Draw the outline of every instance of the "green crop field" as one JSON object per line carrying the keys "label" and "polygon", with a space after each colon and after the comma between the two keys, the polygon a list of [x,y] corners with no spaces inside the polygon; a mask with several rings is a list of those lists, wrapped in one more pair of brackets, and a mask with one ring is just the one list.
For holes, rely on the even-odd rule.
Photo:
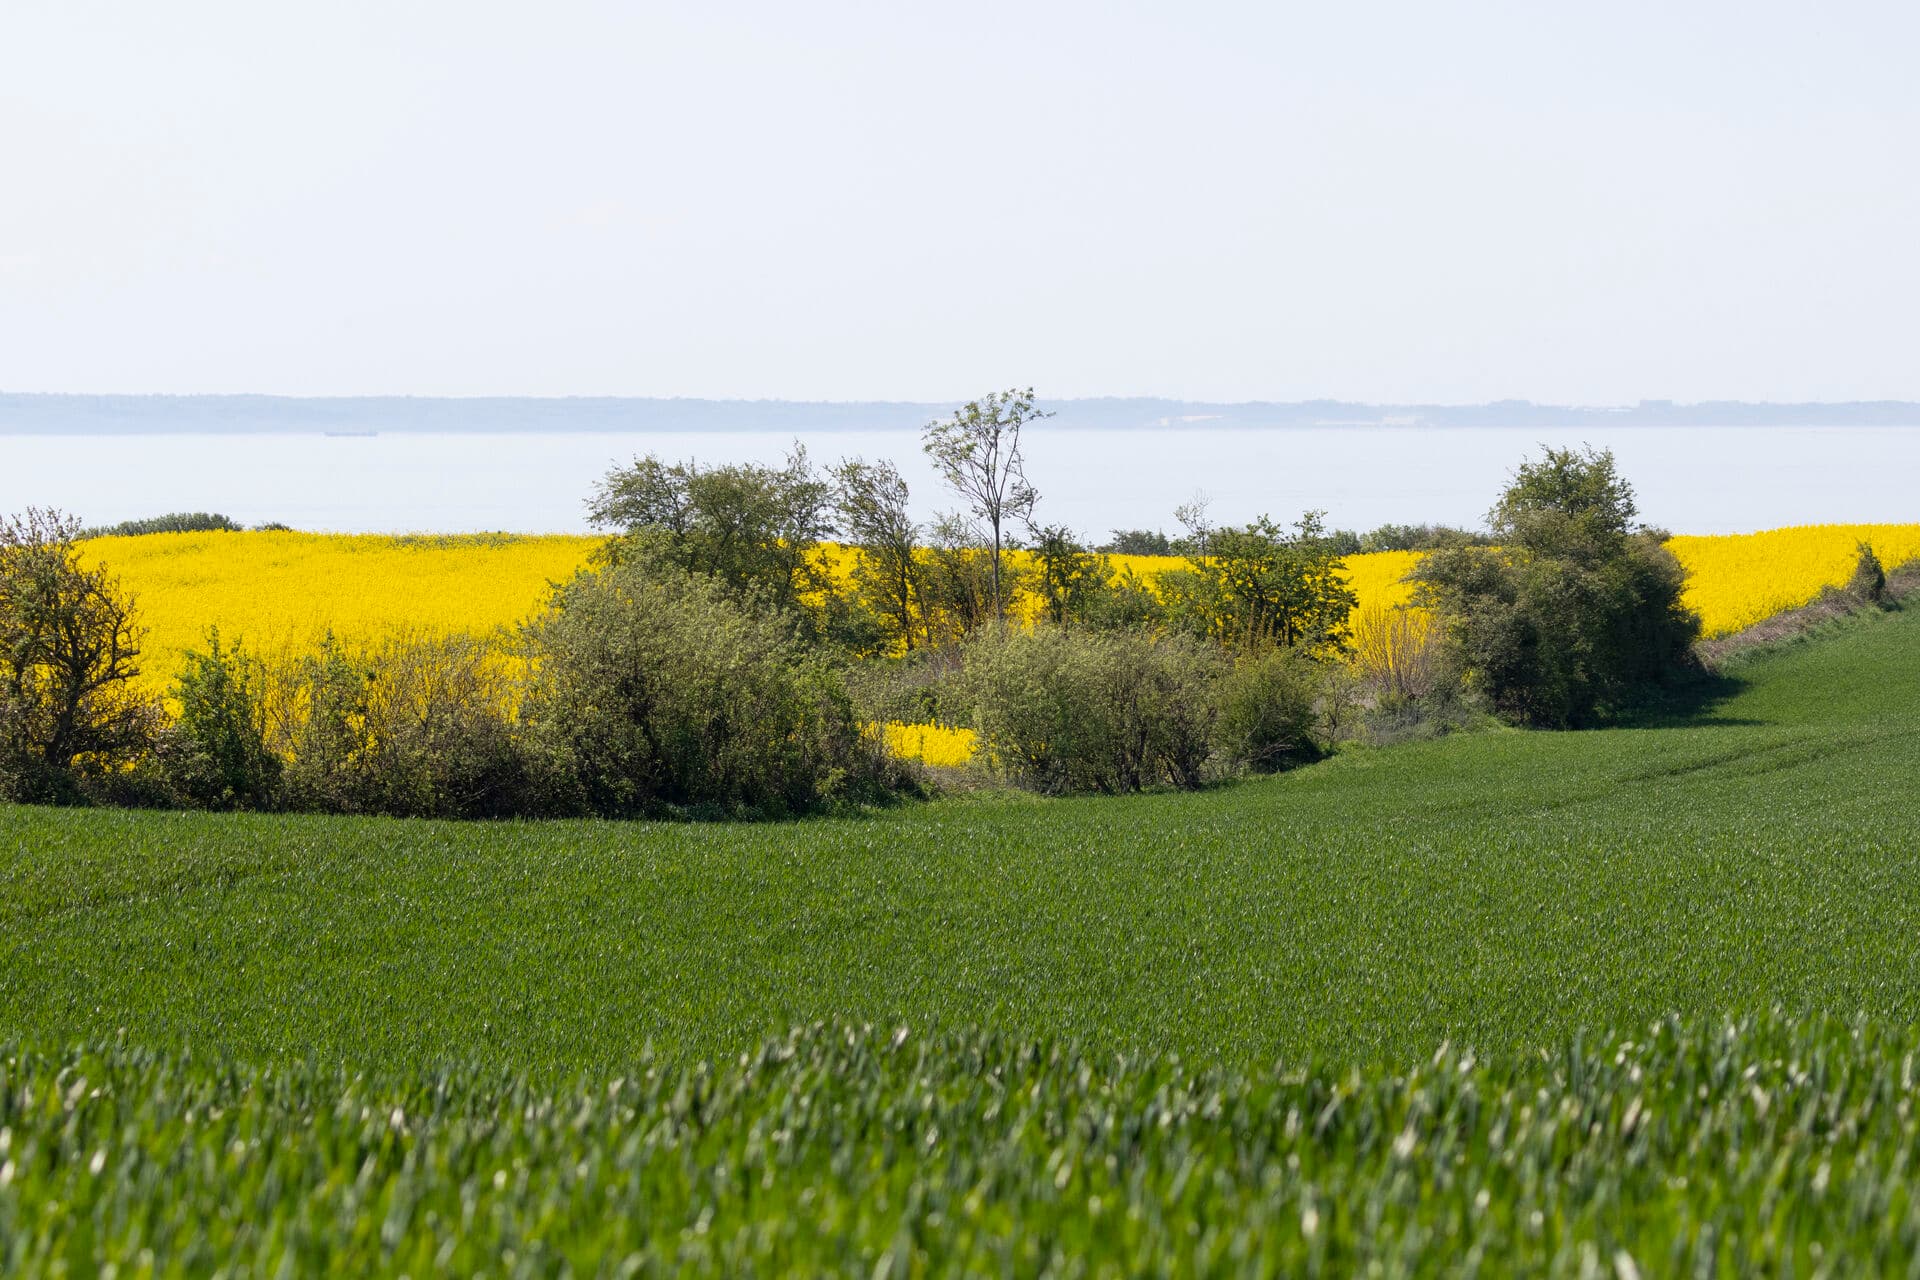
{"label": "green crop field", "polygon": [[153,1272],[334,1266],[362,1272],[597,1269],[834,1270],[1113,1270],[1469,1269],[1741,1274],[1758,1265],[1906,1270],[1913,1259],[1914,1023],[1920,1011],[1920,611],[1863,618],[1739,670],[1722,695],[1640,727],[1567,734],[1486,733],[1369,752],[1210,793],[1073,801],[959,798],[863,818],[780,825],[445,824],[303,817],[0,809],[0,1039],[14,1039],[0,1090],[1,1261],[151,1257]]}
{"label": "green crop field", "polygon": [[1194,1072],[1163,1060],[1087,1057],[985,1035],[930,1038],[820,1031],[797,1034],[707,1071],[636,1060],[623,1077],[541,1092],[475,1073],[355,1076],[300,1067],[258,1072],[112,1048],[0,1060],[0,1270],[87,1273],[104,1257],[137,1274],[770,1274],[1400,1274],[1423,1271],[1584,1275],[1909,1274],[1920,1264],[1920,1225],[1911,1196],[1920,1125],[1912,1104],[1915,1037],[1829,1022],[1793,1027],[1767,1019],[1730,1028],[1669,1023],[1541,1056],[1489,1064],[1452,1049],[1396,1074]]}

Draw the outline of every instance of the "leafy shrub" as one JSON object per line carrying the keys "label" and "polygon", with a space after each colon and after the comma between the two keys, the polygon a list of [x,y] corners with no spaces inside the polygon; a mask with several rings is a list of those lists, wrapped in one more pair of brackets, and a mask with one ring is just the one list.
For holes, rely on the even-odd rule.
{"label": "leafy shrub", "polygon": [[1499,547],[1459,546],[1432,551],[1414,571],[1415,602],[1437,614],[1445,658],[1505,719],[1545,727],[1580,727],[1610,715],[1643,688],[1689,667],[1700,619],[1681,603],[1685,572],[1655,533],[1636,529],[1633,493],[1608,452],[1549,450],[1541,461],[1524,463],[1488,518]]}
{"label": "leafy shrub", "polygon": [[145,753],[160,722],[160,708],[136,686],[143,633],[133,619],[133,602],[103,566],[81,559],[78,523],[55,511],[29,508],[22,516],[0,519],[0,796],[21,800],[70,802],[82,799],[86,781],[113,774]]}
{"label": "leafy shrub", "polygon": [[1028,566],[1021,561],[1002,556],[997,562],[989,546],[982,546],[978,531],[961,516],[948,515],[934,522],[927,530],[928,543],[924,560],[924,598],[929,627],[929,643],[950,645],[960,642],[993,619],[996,564],[1000,591],[1010,600],[1028,588]]}
{"label": "leafy shrub", "polygon": [[1327,532],[1323,535],[1326,547],[1334,555],[1344,557],[1362,554],[1362,537],[1355,530],[1335,529]]}
{"label": "leafy shrub", "polygon": [[965,677],[975,731],[990,761],[1020,785],[1049,794],[1082,791],[1129,792],[1164,783],[1192,789],[1205,781],[1212,716],[1212,683],[1223,659],[1212,648],[1181,637],[1161,639],[1130,632],[1091,633],[1045,628],[1032,631],[1004,630],[982,634],[965,652]]}
{"label": "leafy shrub", "polygon": [[881,745],[860,724],[839,674],[802,649],[780,617],[749,611],[711,578],[690,576],[637,556],[567,582],[527,635],[533,671],[520,718],[542,807],[553,812],[620,816],[681,812],[774,817],[820,810],[842,800],[877,796],[888,784]]}
{"label": "leafy shrub", "polygon": [[1426,551],[1443,547],[1465,545],[1489,545],[1491,541],[1486,535],[1446,525],[1426,524],[1411,524],[1405,525],[1385,524],[1360,537],[1358,550],[1362,553],[1373,553],[1397,551]]}
{"label": "leafy shrub", "polygon": [[1258,773],[1269,773],[1319,758],[1322,753],[1314,731],[1321,720],[1316,704],[1322,690],[1321,668],[1296,651],[1272,648],[1241,656],[1219,682],[1215,697],[1217,712],[1213,736],[1221,757],[1230,765]]}
{"label": "leafy shrub", "polygon": [[239,647],[224,647],[217,629],[209,628],[206,650],[189,653],[173,687],[172,699],[180,708],[178,717],[158,734],[154,751],[159,769],[170,788],[189,804],[212,809],[266,809],[274,805],[283,768],[267,741],[265,673],[259,661]]}
{"label": "leafy shrub", "polygon": [[1088,595],[1078,619],[1086,626],[1106,630],[1143,630],[1161,627],[1167,622],[1167,610],[1159,594],[1129,566],[1125,566]]}
{"label": "leafy shrub", "polygon": [[171,513],[159,516],[125,521],[114,525],[93,527],[80,531],[79,538],[134,536],[161,533],[176,533],[214,531],[240,531],[244,527],[223,514],[194,512],[190,513]]}
{"label": "leafy shrub", "polygon": [[970,724],[971,708],[965,693],[960,654],[951,648],[935,649],[921,648],[894,658],[872,659],[849,664],[844,676],[859,717],[867,723],[937,723],[962,726]]}
{"label": "leafy shrub", "polygon": [[1257,650],[1271,645],[1298,646],[1320,657],[1344,651],[1347,619],[1357,600],[1344,577],[1343,553],[1323,528],[1320,512],[1307,512],[1289,532],[1264,516],[1245,526],[1204,529],[1204,548],[1190,555],[1187,569],[1160,574],[1158,582],[1170,617],[1188,631],[1231,648]]}
{"label": "leafy shrub", "polygon": [[741,463],[707,468],[694,462],[667,464],[652,454],[607,473],[588,505],[590,520],[598,527],[617,531],[607,550],[613,561],[629,556],[723,583],[737,599],[763,598],[800,620],[818,638],[826,625],[812,602],[834,586],[811,552],[830,529],[831,484],[813,471],[804,449],[797,444],[783,468]]}
{"label": "leafy shrub", "polygon": [[1879,558],[1870,545],[1863,543],[1859,547],[1855,568],[1846,587],[1847,593],[1867,602],[1881,603],[1886,595],[1887,578],[1884,567]]}
{"label": "leafy shrub", "polygon": [[285,792],[292,807],[334,812],[439,817],[502,817],[522,812],[528,804],[524,769],[509,715],[512,691],[502,654],[482,640],[467,636],[397,634],[367,650],[356,653],[329,636],[317,653],[298,660],[280,673],[269,718],[275,729],[275,746],[286,761]]}
{"label": "leafy shrub", "polygon": [[1129,530],[1113,530],[1110,541],[1098,549],[1104,552],[1113,554],[1147,556],[1167,556],[1175,554],[1173,543],[1164,531],[1133,529]]}

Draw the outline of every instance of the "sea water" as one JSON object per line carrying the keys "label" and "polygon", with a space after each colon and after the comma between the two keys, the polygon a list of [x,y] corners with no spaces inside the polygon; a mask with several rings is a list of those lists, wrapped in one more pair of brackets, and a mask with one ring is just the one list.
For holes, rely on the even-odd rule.
{"label": "sea water", "polygon": [[[1679,533],[1719,533],[1812,522],[1920,522],[1920,427],[1731,427],[1519,428],[1349,427],[1104,429],[1056,428],[1043,421],[1028,430],[1026,474],[1042,495],[1037,517],[1098,540],[1117,528],[1175,529],[1174,507],[1203,493],[1215,522],[1240,522],[1264,513],[1288,522],[1307,509],[1325,510],[1330,525],[1364,531],[1385,522],[1478,525],[1514,466],[1546,445],[1610,447],[1638,494],[1642,519]],[[60,507],[95,525],[175,511],[216,511],[248,524],[277,521],[303,529],[343,531],[585,531],[585,501],[606,470],[644,453],[711,464],[752,461],[777,464],[796,441],[763,431],[456,434],[452,433],[0,436],[0,513],[30,505]],[[957,503],[941,488],[912,431],[838,431],[810,433],[802,441],[816,465],[851,456],[893,460],[911,483],[916,513],[926,518]]]}

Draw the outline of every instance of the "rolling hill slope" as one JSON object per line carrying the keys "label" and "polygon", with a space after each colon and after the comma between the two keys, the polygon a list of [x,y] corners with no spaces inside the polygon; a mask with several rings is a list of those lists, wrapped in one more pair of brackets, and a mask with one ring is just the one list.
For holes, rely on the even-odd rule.
{"label": "rolling hill slope", "polygon": [[954,799],[859,819],[780,825],[444,824],[307,817],[0,809],[0,1036],[56,1043],[123,1032],[132,1043],[411,1067],[455,1060],[551,1074],[617,1067],[650,1043],[667,1059],[734,1053],[792,1025],[831,1017],[932,1030],[970,1025],[1222,1062],[1407,1060],[1448,1039],[1493,1054],[1553,1042],[1578,1027],[1629,1028],[1666,1013],[1699,1018],[1779,1007],[1913,1020],[1920,1009],[1920,831],[1910,784],[1920,773],[1920,610],[1866,618],[1747,667],[1723,698],[1663,724],[1572,734],[1490,733],[1348,755],[1286,777],[1200,794],[1105,800]]}

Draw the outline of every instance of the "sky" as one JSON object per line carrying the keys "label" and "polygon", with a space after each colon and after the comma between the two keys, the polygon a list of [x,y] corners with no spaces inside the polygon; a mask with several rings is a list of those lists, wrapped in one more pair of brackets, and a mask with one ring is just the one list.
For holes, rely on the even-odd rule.
{"label": "sky", "polygon": [[1160,3],[540,3],[0,3],[0,390],[954,400],[1027,383],[1049,397],[1143,394],[1214,400],[1337,398],[1382,402],[1920,399],[1920,75],[1920,7],[1909,3],[1308,4]]}

